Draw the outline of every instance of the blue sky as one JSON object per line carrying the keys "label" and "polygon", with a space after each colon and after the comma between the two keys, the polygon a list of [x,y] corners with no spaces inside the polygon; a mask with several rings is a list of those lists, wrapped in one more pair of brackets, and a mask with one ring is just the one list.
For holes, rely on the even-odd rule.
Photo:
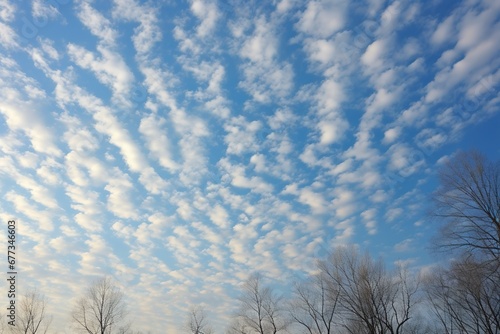
{"label": "blue sky", "polygon": [[55,330],[70,332],[68,308],[93,278],[110,274],[126,292],[135,325],[153,332],[179,333],[187,308],[194,303],[207,306],[216,328],[222,328],[235,306],[235,292],[249,274],[258,270],[273,284],[279,285],[312,270],[313,259],[332,246],[353,243],[392,263],[402,262],[419,269],[436,261],[426,248],[438,225],[426,217],[429,194],[437,187],[435,172],[458,149],[479,148],[491,159],[499,159],[500,3],[495,0],[439,1],[331,0],[217,1],[213,0],[167,1],[0,0],[0,218],[18,220],[20,290],[36,287],[47,296]]}

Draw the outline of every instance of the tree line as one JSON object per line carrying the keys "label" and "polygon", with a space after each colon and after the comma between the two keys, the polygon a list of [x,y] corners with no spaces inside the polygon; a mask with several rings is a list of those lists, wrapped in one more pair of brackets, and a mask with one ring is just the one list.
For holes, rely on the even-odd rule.
{"label": "tree line", "polygon": [[[433,215],[443,226],[434,242],[435,250],[447,254],[450,260],[446,266],[435,266],[425,272],[412,270],[401,265],[389,270],[382,259],[377,259],[353,246],[336,247],[326,256],[316,261],[314,273],[290,283],[293,287],[291,295],[286,297],[278,294],[271,286],[265,284],[265,277],[258,273],[251,275],[241,288],[237,307],[226,330],[226,334],[407,334],[500,334],[500,162],[491,162],[478,152],[463,152],[448,161],[439,173],[440,187],[433,195]],[[122,293],[110,278],[102,278],[92,284],[72,308],[71,316],[75,332],[91,334],[136,334],[126,319],[126,307]],[[38,292],[31,292],[21,300],[16,333],[48,333],[51,319],[45,313],[45,300]],[[186,316],[184,332],[194,334],[215,334],[207,313],[201,306],[193,306]]]}

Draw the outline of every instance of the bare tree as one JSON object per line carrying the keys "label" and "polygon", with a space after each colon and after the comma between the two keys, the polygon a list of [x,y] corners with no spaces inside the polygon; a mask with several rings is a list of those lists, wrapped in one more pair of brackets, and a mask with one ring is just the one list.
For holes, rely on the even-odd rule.
{"label": "bare tree", "polygon": [[126,307],[123,294],[109,277],[105,277],[94,282],[87,290],[84,296],[78,300],[72,312],[72,319],[77,330],[84,333],[93,334],[99,334],[130,333],[130,325],[125,321],[126,311]]}
{"label": "bare tree", "polygon": [[424,287],[433,310],[441,325],[441,332],[447,334],[459,333],[494,334],[500,333],[500,275],[491,262],[487,264],[476,260],[471,256],[465,256],[453,262],[449,269],[441,268],[426,276]]}
{"label": "bare tree", "polygon": [[415,297],[418,289],[418,282],[411,281],[406,270],[399,268],[395,274],[387,272],[382,261],[374,261],[367,253],[362,257],[354,247],[339,247],[334,250],[326,261],[319,262],[319,268],[330,281],[332,285],[339,289],[339,303],[344,321],[342,325],[349,333],[383,334],[387,333],[396,334],[404,333],[405,325],[411,318],[414,306],[417,301]]}
{"label": "bare tree", "polygon": [[248,334],[251,332],[250,331],[246,329],[246,326],[241,319],[236,316],[231,322],[228,327],[226,334]]}
{"label": "bare tree", "polygon": [[448,248],[476,252],[478,251],[498,261],[500,254],[500,161],[496,162],[489,161],[480,153],[472,151],[459,153],[442,168],[439,175],[441,186],[434,196],[436,206],[434,212],[436,216],[444,219],[447,223],[442,230],[441,237],[438,241],[438,246]]}
{"label": "bare tree", "polygon": [[281,297],[275,295],[269,287],[262,287],[262,277],[258,274],[254,274],[244,283],[242,294],[239,299],[240,303],[240,309],[236,316],[234,323],[228,331],[232,333],[251,334],[276,334],[285,331],[287,323],[284,316],[284,312],[283,303]]}
{"label": "bare tree", "polygon": [[442,229],[436,244],[441,249],[461,251],[459,259],[452,262],[448,268],[439,268],[425,278],[425,289],[429,302],[440,324],[441,332],[448,334],[459,333],[496,334],[500,333],[500,161],[494,162],[488,160],[479,152],[472,151],[459,153],[445,165],[440,172],[441,186],[434,195],[435,205],[434,215],[443,219],[446,223]]}
{"label": "bare tree", "polygon": [[187,323],[187,327],[190,333],[195,334],[211,334],[214,332],[208,322],[205,311],[202,307],[196,306],[189,309],[189,317]]}
{"label": "bare tree", "polygon": [[292,319],[310,334],[332,334],[338,332],[335,328],[335,321],[338,320],[339,313],[338,301],[339,303],[340,289],[335,284],[335,282],[329,281],[325,273],[321,272],[318,274],[314,275],[308,280],[302,283],[297,284],[294,290],[295,298],[290,302],[289,309]]}
{"label": "bare tree", "polygon": [[17,323],[15,327],[10,326],[9,330],[14,333],[33,334],[37,333],[44,334],[48,331],[52,319],[46,313],[46,302],[44,297],[35,290],[29,292],[21,297],[19,304],[19,311],[17,317]]}

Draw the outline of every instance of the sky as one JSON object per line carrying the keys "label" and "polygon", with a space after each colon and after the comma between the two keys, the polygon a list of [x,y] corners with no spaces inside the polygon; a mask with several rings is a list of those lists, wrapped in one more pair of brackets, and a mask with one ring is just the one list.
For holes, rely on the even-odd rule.
{"label": "sky", "polygon": [[[421,269],[437,261],[427,248],[439,225],[427,216],[430,195],[437,187],[436,171],[459,149],[477,148],[493,160],[500,159],[499,135],[500,121],[500,2],[496,0],[395,0],[271,0],[267,1],[213,0],[174,1],[102,0],[0,0],[0,220],[17,220],[18,291],[36,288],[46,296],[54,330],[70,334],[69,309],[93,279],[109,274],[123,290],[136,328],[154,333],[180,333],[189,305],[204,305],[215,328],[222,330],[233,312],[241,283],[253,272],[259,272],[283,294],[293,280],[314,270],[314,260],[336,245],[356,244],[390,264],[402,263]],[[6,246],[6,223],[0,241]]]}

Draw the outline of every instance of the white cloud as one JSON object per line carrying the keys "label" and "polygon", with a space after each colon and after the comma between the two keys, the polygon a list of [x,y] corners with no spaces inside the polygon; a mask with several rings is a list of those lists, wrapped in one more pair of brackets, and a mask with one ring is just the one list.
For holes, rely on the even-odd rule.
{"label": "white cloud", "polygon": [[175,202],[177,206],[178,207],[176,211],[182,219],[186,220],[190,220],[192,218],[193,212],[193,211],[190,204],[187,201],[183,200],[179,200]]}
{"label": "white cloud", "polygon": [[38,164],[38,162],[39,158],[37,154],[28,151],[23,154],[21,154],[16,157],[22,167],[26,168],[35,169]]}
{"label": "white cloud", "polygon": [[186,227],[176,227],[174,230],[175,235],[173,235],[167,238],[169,247],[173,252],[178,262],[182,264],[192,264],[197,262],[198,257],[198,253],[196,250],[200,243],[199,241],[195,239]]}
{"label": "white cloud", "polygon": [[[147,190],[155,194],[159,193],[166,187],[166,183],[148,164],[147,160],[143,155],[141,150],[129,133],[120,123],[118,119],[108,107],[104,106],[100,100],[87,93],[79,87],[69,84],[69,88],[75,90],[71,96],[64,94],[64,99],[75,99],[78,104],[92,114],[96,123],[95,127],[98,132],[105,134],[109,136],[109,142],[119,148],[125,162],[132,172],[136,172],[140,174],[139,180]],[[65,80],[57,74],[54,79],[57,82],[65,82]],[[67,103],[70,101],[63,101]]]}
{"label": "white cloud", "polygon": [[54,186],[60,183],[62,179],[59,173],[60,170],[62,170],[63,165],[49,158],[40,163],[40,168],[36,169],[36,174],[40,177],[43,182],[49,185]]}
{"label": "white cloud", "polygon": [[297,28],[299,31],[307,33],[314,36],[325,38],[342,29],[345,24],[347,15],[347,1],[343,0],[321,0],[319,1],[312,1],[308,2],[306,10],[302,13],[299,21],[297,24]]}
{"label": "white cloud", "polygon": [[[500,23],[495,21],[498,13],[500,9],[490,5],[490,8],[484,8],[482,12],[473,11],[469,11],[460,19],[458,24],[459,28],[458,41],[454,49],[445,51],[437,64],[446,64],[455,61],[453,65],[445,67],[439,72],[435,76],[434,80],[427,86],[427,93],[424,100],[429,103],[437,102],[442,100],[450,90],[458,85],[463,85],[467,88],[472,86],[478,82],[484,77],[492,73],[497,71],[499,63],[498,58],[499,50],[496,42],[500,37]],[[463,58],[457,60],[457,55],[464,54]]]}
{"label": "white cloud", "polygon": [[[347,150],[344,154],[345,158],[354,158],[362,163],[361,167],[355,172],[364,174],[369,171],[371,175],[377,174],[376,169],[378,164],[382,158],[380,152],[374,146],[370,139],[371,137],[370,133],[371,129],[367,127],[368,128],[362,128],[356,135],[356,141],[354,145]],[[355,176],[354,179],[360,181],[365,179],[365,177],[361,175],[354,175],[351,173],[350,177]],[[361,128],[364,124],[359,124]]]}
{"label": "white cloud", "polygon": [[385,2],[385,0],[368,0],[368,2],[369,6],[368,6],[367,10],[370,16],[375,16],[381,9]]}
{"label": "white cloud", "polygon": [[168,133],[165,128],[166,126],[166,121],[164,118],[156,116],[155,114],[151,114],[142,118],[139,128],[139,130],[146,139],[151,154],[158,160],[161,166],[166,168],[170,171],[173,172],[177,170],[179,166],[172,158],[170,141],[167,135]]}
{"label": "white cloud", "polygon": [[52,131],[45,125],[44,121],[40,118],[37,106],[23,101],[13,94],[12,95],[7,93],[9,96],[3,94],[5,99],[0,102],[0,113],[3,114],[6,119],[8,125],[12,130],[24,132],[30,139],[34,149],[39,152],[42,153],[55,156],[60,156],[62,152],[55,143],[55,139]]}
{"label": "white cloud", "polygon": [[224,229],[228,227],[230,223],[228,214],[225,209],[221,206],[217,205],[210,211],[209,216],[213,223],[219,227],[219,228]]}
{"label": "white cloud", "polygon": [[277,109],[273,116],[268,117],[268,123],[271,128],[271,129],[276,130],[282,127],[290,126],[294,123],[299,119],[297,115],[294,114],[292,110],[286,109]]}
{"label": "white cloud", "polygon": [[334,198],[332,202],[334,206],[336,216],[340,219],[344,219],[348,217],[354,213],[358,209],[355,195],[352,191],[342,187],[343,188],[335,188],[334,193]]}
{"label": "white cloud", "polygon": [[396,127],[388,129],[384,132],[384,136],[383,141],[385,144],[390,144],[394,142],[401,134],[401,129],[397,127]]}
{"label": "white cloud", "polygon": [[70,181],[79,186],[86,187],[89,183],[89,179],[82,169],[80,168],[77,157],[79,157],[75,155],[70,154],[67,156],[66,165],[66,173]]}
{"label": "white cloud", "polygon": [[381,189],[378,189],[374,194],[370,196],[370,200],[374,202],[375,203],[382,203],[386,201],[390,198],[389,194],[385,191]]}
{"label": "white cloud", "polygon": [[99,218],[104,211],[101,202],[99,194],[95,191],[90,190],[77,186],[68,185],[66,188],[66,194],[71,200],[70,206],[73,210],[80,211],[74,217],[74,219],[84,230],[96,232],[97,231],[102,231],[102,222]]}
{"label": "white cloud", "polygon": [[197,42],[195,38],[190,38],[189,39],[188,34],[185,30],[178,26],[176,26],[173,31],[173,35],[175,39],[179,41],[180,46],[180,50],[185,53],[199,54],[201,52],[201,48],[199,44]]}
{"label": "white cloud", "polygon": [[71,150],[79,152],[90,151],[94,151],[98,148],[99,144],[97,138],[91,133],[87,127],[83,126],[78,118],[70,115],[67,113],[63,113],[58,119],[66,125],[68,130],[64,133],[63,137]]}
{"label": "white cloud", "polygon": [[191,3],[191,10],[196,17],[201,21],[200,25],[197,28],[197,33],[199,37],[205,37],[209,34],[212,33],[220,16],[217,8],[216,3],[202,0],[193,0]]}
{"label": "white cloud", "polygon": [[326,201],[320,193],[317,193],[308,188],[303,188],[300,192],[298,200],[302,203],[307,205],[311,208],[313,213],[318,214],[325,213],[328,209],[328,205]]}
{"label": "white cloud", "polygon": [[305,48],[309,56],[310,60],[321,63],[323,65],[328,65],[333,61],[336,54],[336,49],[335,44],[332,40],[320,39],[315,40],[313,39],[306,39],[305,44]]}
{"label": "white cloud", "polygon": [[386,109],[398,99],[399,95],[399,91],[389,91],[386,89],[382,88],[375,93],[367,99],[367,108],[366,113],[376,113]]}
{"label": "white cloud", "polygon": [[399,116],[397,122],[405,126],[412,126],[419,127],[427,121],[428,117],[428,106],[420,101],[413,103],[410,107],[403,111]]}
{"label": "white cloud", "polygon": [[254,154],[250,159],[250,163],[254,164],[255,165],[254,170],[257,172],[265,172],[269,170],[266,167],[266,161],[265,155],[261,154]]}
{"label": "white cloud", "polygon": [[405,144],[393,144],[387,152],[390,156],[390,161],[389,166],[391,170],[396,171],[402,176],[405,177],[412,175],[420,169],[425,165],[425,161],[420,150],[412,148]]}
{"label": "white cloud", "polygon": [[347,159],[342,162],[334,166],[332,166],[330,173],[334,175],[338,175],[346,172],[352,169],[353,167],[353,160],[351,159]]}
{"label": "white cloud", "polygon": [[228,245],[231,252],[231,257],[232,257],[234,261],[241,263],[246,263],[247,262],[249,257],[249,253],[248,251],[244,245],[240,240],[232,239],[231,238]]}
{"label": "white cloud", "polygon": [[221,85],[225,76],[225,69],[223,65],[218,62],[213,62],[213,63],[201,60],[197,57],[190,58],[188,55],[178,58],[185,70],[191,72],[195,76],[198,81],[209,83],[204,93],[199,90],[194,94],[196,98],[205,98],[209,97],[222,98],[221,93]]}
{"label": "white cloud", "polygon": [[[224,119],[229,117],[231,112],[227,105],[227,100],[221,96],[217,96],[212,99],[206,102],[205,105],[206,109],[208,110],[219,117],[223,118]],[[209,90],[211,87],[212,81],[209,86]]]}
{"label": "white cloud", "polygon": [[397,24],[401,22],[405,4],[400,1],[396,0],[387,6],[384,10],[381,16],[380,23],[380,27],[378,30],[378,35],[383,35],[387,34],[391,31],[397,30],[396,29]]}
{"label": "white cloud", "polygon": [[148,221],[151,223],[150,227],[153,232],[157,232],[158,233],[162,231],[166,227],[171,225],[172,223],[172,217],[165,216],[165,215],[159,212],[155,212],[155,213],[148,217]]}
{"label": "white cloud", "polygon": [[139,181],[143,184],[147,191],[153,194],[159,194],[164,193],[168,186],[168,182],[159,175],[156,172],[152,167],[147,167],[142,170],[139,177]]}
{"label": "white cloud", "polygon": [[118,34],[116,30],[112,28],[111,22],[101,14],[101,13],[91,6],[89,2],[83,1],[79,1],[77,15],[80,20],[90,31],[94,35],[100,39],[105,45],[110,46],[114,46],[117,40]]}
{"label": "white cloud", "polygon": [[456,40],[456,35],[454,29],[455,21],[454,23],[455,18],[453,14],[441,22],[439,24],[434,32],[431,37],[431,42],[438,45],[445,43],[450,43]]}
{"label": "white cloud", "polygon": [[448,135],[444,131],[437,129],[432,129],[422,129],[416,137],[417,144],[422,148],[426,150],[434,150],[440,147],[445,144],[448,140]]}
{"label": "white cloud", "polygon": [[355,230],[354,225],[354,218],[351,218],[344,220],[336,224],[335,225],[335,230],[338,231],[334,239],[333,244],[336,245],[345,245],[352,241],[351,240],[351,239],[354,235]]}
{"label": "white cloud", "polygon": [[32,15],[36,18],[54,18],[60,15],[58,8],[50,4],[45,1],[41,0],[33,0],[32,5]]}
{"label": "white cloud", "polygon": [[273,186],[270,184],[264,181],[261,177],[253,176],[249,178],[246,175],[245,167],[238,165],[233,165],[226,159],[221,159],[218,164],[227,174],[227,175],[231,181],[231,184],[236,187],[250,189],[258,193],[268,193],[273,191]]}
{"label": "white cloud", "polygon": [[239,86],[248,91],[255,101],[261,103],[270,103],[272,99],[280,98],[284,99],[289,95],[294,85],[293,81],[294,77],[294,72],[291,64],[285,62],[281,63],[274,62],[270,64],[251,63],[242,65],[244,76],[244,80],[240,82]]}
{"label": "white cloud", "polygon": [[408,238],[394,245],[394,250],[397,252],[406,252],[410,250],[412,246],[413,240],[414,239]]}
{"label": "white cloud", "polygon": [[118,169],[115,168],[108,183],[105,187],[105,189],[109,194],[107,204],[107,209],[117,217],[127,219],[139,219],[138,211],[133,202],[130,193],[133,188],[133,184],[131,181],[129,176]]}
{"label": "white cloud", "polygon": [[244,79],[238,85],[250,93],[255,101],[261,103],[268,103],[277,97],[282,98],[288,96],[293,86],[294,70],[289,62],[278,62],[278,41],[275,29],[275,22],[269,21],[262,15],[253,22],[254,26],[253,34],[245,37],[239,51],[240,58],[247,60],[240,66],[243,71]]}
{"label": "white cloud", "polygon": [[407,25],[412,24],[415,19],[419,13],[421,8],[421,4],[417,3],[401,1],[397,0],[388,5],[385,9],[381,16],[380,26],[375,33],[379,36],[386,36],[390,35],[395,31],[402,29]]}
{"label": "white cloud", "polygon": [[110,87],[113,92],[114,98],[118,103],[122,103],[126,105],[130,105],[129,98],[129,94],[134,80],[134,76],[123,59],[121,55],[102,46],[97,46],[97,49],[101,55],[100,58],[91,52],[80,46],[73,44],[68,44],[68,52],[73,61],[79,66],[92,71],[100,82]]}
{"label": "white cloud", "polygon": [[119,18],[129,21],[138,22],[139,26],[135,30],[132,39],[135,48],[139,53],[141,55],[147,55],[151,50],[154,44],[161,40],[162,34],[158,24],[157,9],[146,4],[141,6],[136,0],[114,0],[113,16]]}
{"label": "white cloud", "polygon": [[340,114],[339,109],[341,104],[345,99],[344,91],[341,85],[332,79],[329,79],[324,81],[319,89],[316,97],[318,105],[318,110],[317,112],[320,119],[317,125],[319,131],[321,135],[320,142],[323,145],[329,145],[339,141],[343,136],[348,127],[348,124],[344,117]]}
{"label": "white cloud", "polygon": [[36,233],[38,229],[45,231],[52,231],[54,227],[53,221],[53,217],[48,211],[44,210],[40,210],[32,204],[32,202],[27,199],[23,196],[14,191],[10,191],[5,194],[5,199],[10,202],[14,206],[15,210],[28,218],[29,220],[25,222],[27,226],[25,226],[26,234],[33,240],[43,239],[44,235]]}
{"label": "white cloud", "polygon": [[30,192],[32,199],[50,209],[58,209],[59,206],[53,195],[51,191],[36,182],[36,181],[29,177],[18,173],[17,177],[15,178],[18,185],[26,189]]}
{"label": "white cloud", "polygon": [[220,234],[215,232],[209,227],[200,222],[195,222],[191,225],[200,232],[200,237],[208,241],[212,246],[209,254],[215,258],[220,262],[223,261],[224,257],[217,248],[214,244],[222,244],[224,240]]}
{"label": "white cloud", "polygon": [[141,70],[146,77],[145,82],[150,93],[155,95],[159,102],[171,109],[169,116],[173,124],[176,131],[180,136],[178,143],[183,160],[183,163],[180,175],[181,182],[187,185],[196,184],[206,172],[206,161],[204,145],[202,139],[210,134],[204,120],[196,116],[188,114],[182,109],[178,108],[176,100],[170,93],[168,89],[169,74],[159,71],[155,68],[147,66],[143,66]]}
{"label": "white cloud", "polygon": [[332,79],[328,79],[323,82],[318,90],[317,96],[319,108],[320,108],[319,113],[320,115],[327,114],[332,111],[339,109],[340,105],[346,99],[345,95],[344,90],[341,84]]}
{"label": "white cloud", "polygon": [[49,209],[59,209],[59,206],[53,195],[51,191],[39,183],[34,179],[30,177],[29,173],[23,171],[19,171],[10,157],[5,157],[0,160],[0,166],[2,169],[1,175],[2,174],[8,175],[9,178],[15,181],[16,184],[25,189],[30,193],[32,200],[39,203],[43,205]]}
{"label": "white cloud", "polygon": [[276,7],[278,13],[285,13],[289,11],[297,5],[297,0],[280,0]]}
{"label": "white cloud", "polygon": [[[70,177],[75,184],[82,185],[86,185],[90,182],[100,184],[106,181],[109,177],[108,168],[102,161],[95,157],[83,152],[75,151],[71,151],[66,155],[65,160],[66,166],[68,171],[68,175],[76,177]],[[80,167],[82,167],[88,172],[84,174]],[[87,179],[87,174],[90,178],[90,180]],[[84,182],[77,181],[79,180]]]}
{"label": "white cloud", "polygon": [[122,222],[120,221],[116,221],[111,227],[111,228],[115,233],[117,236],[127,241],[131,239],[134,234],[135,230],[130,225],[126,225]]}
{"label": "white cloud", "polygon": [[497,31],[498,24],[497,20],[500,9],[491,2],[485,2],[485,6],[482,6],[483,11],[478,11],[470,10],[463,16],[458,24],[459,26],[459,34],[457,48],[464,50],[470,49],[478,45],[485,40],[489,38],[489,34],[493,31]]}
{"label": "white cloud", "polygon": [[257,150],[259,146],[256,136],[256,133],[261,129],[262,125],[260,121],[254,121],[248,122],[242,115],[231,119],[225,123],[224,128],[227,133],[224,140],[227,145],[226,153],[231,154],[240,155],[249,151],[251,152]]}
{"label": "white cloud", "polygon": [[414,59],[422,54],[422,47],[421,43],[418,39],[414,38],[408,38],[408,39],[405,43],[401,48],[398,59],[399,60],[410,61],[408,60]]}
{"label": "white cloud", "polygon": [[241,49],[240,54],[243,58],[247,58],[253,62],[270,63],[276,56],[278,47],[277,43],[278,41],[274,33],[274,30],[271,24],[265,20],[265,17],[260,17],[255,23],[255,29],[254,34],[245,41]]}
{"label": "white cloud", "polygon": [[4,0],[0,2],[0,18],[2,21],[9,22],[13,20],[15,16],[16,6],[8,0]]}
{"label": "white cloud", "polygon": [[422,73],[424,71],[425,67],[425,62],[423,58],[421,57],[419,57],[408,66],[406,70],[411,73],[418,72]]}
{"label": "white cloud", "polygon": [[400,208],[391,208],[386,212],[385,217],[388,222],[392,222],[399,217],[404,213],[404,210]]}
{"label": "white cloud", "polygon": [[319,122],[318,127],[321,133],[320,143],[324,145],[328,145],[337,142],[341,138],[344,131],[346,127],[344,122],[340,120],[336,119],[330,120],[323,120]]}
{"label": "white cloud", "polygon": [[242,224],[237,224],[233,226],[233,229],[235,233],[237,238],[242,240],[251,239],[257,238],[259,234],[257,232],[254,225],[250,223],[240,223]]}
{"label": "white cloud", "polygon": [[387,53],[390,46],[388,39],[378,39],[370,44],[366,49],[364,54],[360,57],[363,64],[367,69],[368,73],[378,72],[385,68],[387,64],[385,57]]}
{"label": "white cloud", "polygon": [[[113,253],[112,249],[101,235],[91,234],[85,243],[88,247],[88,251],[80,253],[81,258],[79,262],[80,265],[79,272],[84,275],[89,275],[102,276],[102,268],[110,267],[116,269],[120,268],[126,269],[117,256]],[[106,253],[106,257],[102,255]],[[116,274],[120,274],[118,270]]]}

